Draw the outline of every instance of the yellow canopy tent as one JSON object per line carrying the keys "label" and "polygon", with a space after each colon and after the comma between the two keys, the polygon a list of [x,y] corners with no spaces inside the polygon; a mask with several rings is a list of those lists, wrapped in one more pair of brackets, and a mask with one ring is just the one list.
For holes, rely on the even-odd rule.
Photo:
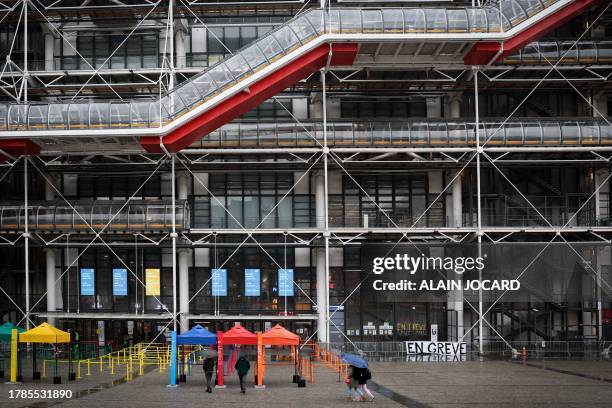
{"label": "yellow canopy tent", "polygon": [[[56,351],[55,354],[55,375],[53,380],[54,384],[61,384],[61,376],[58,375],[58,361],[57,344],[62,343],[70,343],[70,333],[58,329],[46,323],[43,323],[34,328],[19,334],[18,339],[19,343],[34,343],[34,348],[37,343],[44,343],[55,344]],[[33,379],[40,379],[40,374],[37,370],[36,357],[37,354],[35,348],[32,355],[33,357]],[[70,379],[72,378],[71,367],[71,359],[72,351],[70,347],[68,352],[69,358],[69,373]]]}
{"label": "yellow canopy tent", "polygon": [[34,328],[19,334],[19,343],[70,343],[70,333],[57,329],[47,323],[43,323]]}

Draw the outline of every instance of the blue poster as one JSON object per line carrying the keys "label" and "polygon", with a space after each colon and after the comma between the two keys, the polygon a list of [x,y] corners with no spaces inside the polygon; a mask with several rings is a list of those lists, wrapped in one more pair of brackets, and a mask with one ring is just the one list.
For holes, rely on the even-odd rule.
{"label": "blue poster", "polygon": [[293,269],[278,269],[278,284],[279,296],[294,296],[293,285]]}
{"label": "blue poster", "polygon": [[260,296],[260,269],[245,269],[245,296]]}
{"label": "blue poster", "polygon": [[81,268],[80,273],[80,292],[81,296],[91,296],[95,295],[95,274],[94,269],[90,268]]}
{"label": "blue poster", "polygon": [[113,296],[127,296],[127,269],[121,268],[114,268],[113,271]]}
{"label": "blue poster", "polygon": [[212,269],[211,274],[212,272],[212,296],[227,296],[227,269]]}

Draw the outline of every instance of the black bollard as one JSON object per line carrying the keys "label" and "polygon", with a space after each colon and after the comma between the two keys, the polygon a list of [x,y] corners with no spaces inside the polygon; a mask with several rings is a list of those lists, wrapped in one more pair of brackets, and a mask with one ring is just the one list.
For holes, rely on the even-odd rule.
{"label": "black bollard", "polygon": [[53,384],[60,384],[62,383],[61,378],[61,376],[54,376],[53,379]]}
{"label": "black bollard", "polygon": [[296,384],[299,382],[300,378],[300,376],[298,375],[293,375],[293,379],[292,382]]}
{"label": "black bollard", "polygon": [[34,371],[32,377],[33,380],[40,380],[41,376],[41,373],[38,371]]}

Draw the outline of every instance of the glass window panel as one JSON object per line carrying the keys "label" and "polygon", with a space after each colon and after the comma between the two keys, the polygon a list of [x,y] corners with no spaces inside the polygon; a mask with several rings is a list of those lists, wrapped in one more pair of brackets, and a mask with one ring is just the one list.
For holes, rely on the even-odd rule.
{"label": "glass window panel", "polygon": [[265,55],[270,62],[276,59],[282,55],[283,51],[281,47],[278,42],[272,36],[268,35],[257,43],[261,50]]}
{"label": "glass window panel", "polygon": [[346,10],[341,10],[340,19],[341,17],[341,32],[346,34],[355,33],[361,33],[362,28],[361,21],[361,15],[360,10],[352,10],[348,9]]}
{"label": "glass window panel", "polygon": [[449,144],[455,144],[466,145],[466,129],[464,123],[449,123],[448,128]]}
{"label": "glass window panel", "polygon": [[448,25],[448,33],[461,33],[468,32],[469,26],[468,28],[467,14],[465,9],[447,9]]}
{"label": "glass window panel", "polygon": [[563,122],[561,126],[563,144],[578,144],[579,140],[580,133],[580,128],[576,122]]}
{"label": "glass window panel", "polygon": [[125,128],[130,127],[130,106],[129,102],[125,102],[121,103],[111,103],[111,128]]}
{"label": "glass window panel", "polygon": [[581,142],[584,144],[595,144],[599,143],[599,125],[592,123],[586,123],[582,122],[584,123],[579,123],[581,132]]}
{"label": "glass window panel", "polygon": [[4,103],[0,103],[0,130],[6,130],[8,122],[7,118],[8,112],[8,104]]}
{"label": "glass window panel", "polygon": [[548,144],[560,144],[561,135],[561,131],[558,122],[542,122],[543,134],[543,143]]}
{"label": "glass window panel", "polygon": [[382,16],[382,12],[379,10],[371,10],[364,9],[362,12],[362,16],[363,32],[373,33],[382,32],[383,28]]}
{"label": "glass window panel", "polygon": [[383,21],[383,27],[385,32],[394,33],[402,33],[403,31],[404,20],[403,13],[401,9],[382,9]]}
{"label": "glass window panel", "polygon": [[405,33],[421,33],[425,31],[425,16],[423,10],[418,8],[411,8],[404,11],[405,27]]}
{"label": "glass window panel", "polygon": [[562,42],[561,46],[559,51],[561,56],[565,56],[561,62],[563,64],[574,64],[578,63],[578,53],[575,46],[574,42]]}
{"label": "glass window panel", "polygon": [[324,29],[324,21],[327,17],[327,13],[325,13],[319,9],[315,9],[310,11],[305,15],[306,17],[314,28],[317,33],[322,33]]}
{"label": "glass window panel", "polygon": [[267,61],[263,53],[256,45],[253,45],[248,47],[241,51],[241,53],[245,60],[247,60],[250,66],[254,70],[267,62]]}
{"label": "glass window panel", "polygon": [[244,196],[244,211],[245,215],[244,226],[247,228],[253,228],[257,226],[260,222],[259,215],[259,211],[260,207],[259,202],[259,197],[255,196]]}
{"label": "glass window panel", "polygon": [[186,107],[190,107],[192,106],[201,99],[198,91],[193,83],[187,81],[184,85],[179,87],[176,92],[179,94]]}
{"label": "glass window panel", "polygon": [[48,117],[49,115],[48,125],[50,129],[65,129],[67,121],[69,104],[50,104],[49,107]]}
{"label": "glass window panel", "polygon": [[523,144],[523,127],[522,123],[507,123],[505,126],[506,140],[506,144]]}
{"label": "glass window panel", "polygon": [[487,23],[486,17],[487,18],[485,11],[481,8],[468,8],[466,10],[469,22],[469,28],[470,32],[487,32],[488,28]]}
{"label": "glass window panel", "polygon": [[316,33],[314,28],[305,15],[291,22],[291,26],[299,38],[303,43],[307,42],[316,36]]}
{"label": "glass window panel", "polygon": [[484,127],[479,134],[480,142],[481,144],[486,142],[489,144],[504,144],[505,140],[505,130],[501,123],[490,122],[488,123],[483,123],[482,126]]}
{"label": "glass window panel", "polygon": [[544,9],[544,8],[540,0],[522,0],[523,7],[524,7],[526,11],[529,16],[532,16],[540,11]]}
{"label": "glass window panel", "polygon": [[207,73],[205,73],[195,78],[192,82],[195,85],[199,92],[204,98],[209,96],[216,91],[217,88],[215,83],[212,81],[212,77]]}
{"label": "glass window panel", "polygon": [[444,9],[425,9],[426,22],[427,26],[427,32],[434,33],[443,33],[447,31],[446,13]]}
{"label": "glass window panel", "polygon": [[233,52],[240,48],[240,27],[226,26],[224,32],[225,30],[224,42],[227,48],[228,48]]}
{"label": "glass window panel", "polygon": [[28,125],[28,129],[33,130],[39,130],[46,129],[47,125],[47,119],[48,105],[31,105],[29,111]]}
{"label": "glass window panel", "polygon": [[286,52],[288,52],[293,49],[295,46],[299,45],[299,41],[295,34],[291,29],[291,28],[287,26],[283,26],[283,27],[273,33],[274,37],[275,37]]}
{"label": "glass window panel", "polygon": [[525,20],[527,17],[521,6],[517,1],[512,0],[510,1],[505,1],[501,3],[501,9],[502,13],[512,26],[515,26]]}
{"label": "glass window panel", "polygon": [[8,116],[8,124],[9,130],[25,130],[26,126],[27,111],[28,105],[18,105],[14,104],[10,106]]}
{"label": "glass window panel", "polygon": [[[499,10],[495,8],[485,8],[487,24],[488,24],[488,32],[500,32],[500,19]],[[505,29],[509,29],[510,27],[506,25]]]}
{"label": "glass window panel", "polygon": [[[108,128],[109,124],[109,103],[92,103],[90,106],[90,119],[89,117],[90,128]],[[82,106],[87,106],[86,104]]]}
{"label": "glass window panel", "polygon": [[88,123],[89,105],[81,103],[82,104],[70,104],[69,109],[69,125],[70,129],[83,129],[88,127]]}
{"label": "glass window panel", "polygon": [[132,102],[130,107],[131,111],[131,127],[147,127],[149,124],[149,106],[150,102]]}
{"label": "glass window panel", "polygon": [[411,124],[411,144],[425,144],[429,143],[429,136],[428,127],[427,123],[424,123],[415,123]]}
{"label": "glass window panel", "polygon": [[429,124],[430,138],[430,144],[448,144],[448,135],[446,127],[446,123],[437,123],[433,122]]}
{"label": "glass window panel", "polygon": [[525,144],[540,144],[542,139],[541,127],[538,122],[524,122],[523,125],[523,129],[525,136]]}
{"label": "glass window panel", "polygon": [[597,62],[597,48],[594,42],[579,42],[579,59],[580,63],[585,64],[589,64]]}
{"label": "glass window panel", "polygon": [[225,90],[223,88],[229,84],[233,79],[230,73],[225,64],[219,64],[207,72],[221,90],[221,91]]}
{"label": "glass window panel", "polygon": [[241,53],[230,58],[226,61],[226,65],[231,72],[234,78],[238,79],[250,72],[249,65],[245,59],[243,54]]}

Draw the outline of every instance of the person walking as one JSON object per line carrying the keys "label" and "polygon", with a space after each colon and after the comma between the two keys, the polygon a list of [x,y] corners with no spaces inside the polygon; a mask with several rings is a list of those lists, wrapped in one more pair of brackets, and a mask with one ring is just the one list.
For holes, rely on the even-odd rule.
{"label": "person walking", "polygon": [[372,377],[370,370],[367,368],[359,368],[357,376],[358,384],[357,390],[363,400],[370,401],[374,401],[374,396],[368,388],[367,385],[367,381],[371,379]]}
{"label": "person walking", "polygon": [[207,393],[212,393],[212,380],[216,363],[216,359],[210,356],[209,356],[207,357],[206,357],[203,363],[203,368],[206,380],[207,389],[206,390]]}
{"label": "person walking", "polygon": [[348,375],[346,379],[346,383],[347,387],[346,394],[348,400],[356,401],[360,401],[361,397],[358,392],[358,379],[357,374],[359,369],[353,366],[349,366],[349,370]]}
{"label": "person walking", "polygon": [[245,376],[247,375],[250,369],[250,364],[248,360],[244,356],[240,356],[236,362],[234,367],[238,375],[240,384],[241,391],[244,395],[246,392],[244,381]]}

